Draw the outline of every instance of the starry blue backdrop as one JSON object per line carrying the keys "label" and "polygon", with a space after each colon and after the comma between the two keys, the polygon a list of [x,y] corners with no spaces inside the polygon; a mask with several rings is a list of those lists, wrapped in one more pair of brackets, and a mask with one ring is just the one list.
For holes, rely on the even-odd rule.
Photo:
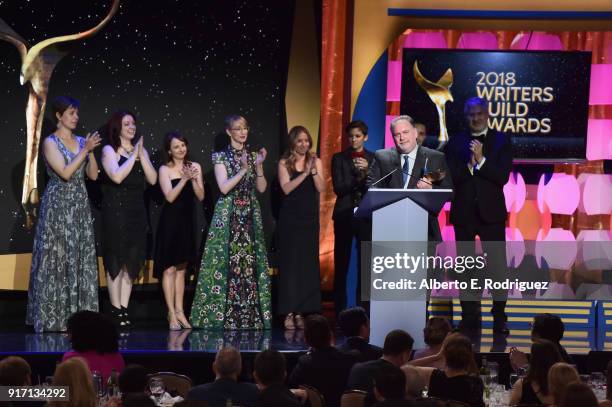
{"label": "starry blue backdrop", "polygon": [[[264,167],[270,181],[274,174],[279,155],[284,147],[285,129],[284,97],[293,17],[294,2],[286,0],[255,1],[225,0],[161,0],[151,1],[123,0],[119,10],[110,23],[94,37],[70,44],[70,54],[62,59],[52,75],[48,100],[66,93],[81,101],[79,135],[101,128],[116,109],[131,109],[137,116],[138,132],[145,137],[145,145],[158,165],[161,160],[161,139],[167,131],[177,130],[189,139],[192,158],[204,166],[208,188],[204,209],[210,215],[216,194],[210,159],[212,150],[227,140],[222,133],[224,116],[234,113],[242,114],[248,119],[251,130],[249,141],[251,148],[266,147],[269,154]],[[0,221],[5,231],[0,238],[0,254],[31,252],[33,232],[25,229],[20,202],[25,153],[25,110],[28,89],[19,85],[20,58],[13,44],[0,41],[0,88],[1,96],[0,133],[3,141],[0,156]],[[79,32],[95,26],[109,10],[111,0],[0,0],[0,17],[32,45],[51,37]],[[267,235],[270,240],[273,231],[272,198],[274,190],[270,189],[261,198]],[[158,191],[149,191],[152,231],[161,204]],[[94,212],[96,217],[96,185],[89,184]],[[39,185],[45,185],[44,165],[40,157]],[[49,120],[43,127],[43,138],[54,130]]]}

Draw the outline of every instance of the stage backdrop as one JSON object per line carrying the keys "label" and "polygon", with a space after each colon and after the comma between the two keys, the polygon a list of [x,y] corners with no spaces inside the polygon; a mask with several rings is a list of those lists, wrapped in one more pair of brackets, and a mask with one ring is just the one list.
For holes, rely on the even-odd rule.
{"label": "stage backdrop", "polygon": [[[146,2],[123,0],[119,12],[101,32],[86,41],[74,43],[69,55],[60,61],[51,78],[49,100],[58,95],[68,94],[81,101],[79,133],[83,135],[104,125],[114,111],[120,108],[131,110],[137,115],[138,132],[145,137],[145,145],[157,166],[164,160],[159,151],[164,133],[177,130],[189,139],[191,159],[202,164],[206,173],[207,195],[206,205],[209,215],[214,205],[216,184],[212,176],[211,152],[228,140],[222,133],[224,116],[234,113],[245,115],[251,128],[250,143],[252,148],[266,147],[268,151],[265,169],[270,181],[276,172],[276,166],[286,135],[284,95],[288,70],[294,1],[251,2],[234,0]],[[8,42],[0,41],[0,82],[2,86],[0,130],[3,145],[0,149],[0,222],[4,231],[0,236],[0,254],[30,253],[32,248],[33,231],[24,229],[25,220],[20,205],[20,199],[25,156],[25,112],[28,90],[19,84],[20,59],[16,48]],[[83,31],[96,24],[107,11],[111,2],[106,0],[70,1],[52,1],[43,2],[0,1],[0,17],[32,45],[50,37]],[[274,221],[271,202],[273,191],[271,187],[261,198],[267,238],[272,239]],[[151,232],[155,230],[157,216],[162,200],[158,190],[154,187],[149,193],[151,216]],[[99,204],[95,185],[89,185],[95,216]],[[44,185],[44,164],[41,156],[39,170],[41,192]],[[43,129],[44,136],[53,131],[53,124],[47,119]],[[0,272],[5,276],[9,271],[5,261]],[[17,268],[28,268],[29,264],[15,264]],[[12,262],[18,263],[29,256],[25,255]]]}

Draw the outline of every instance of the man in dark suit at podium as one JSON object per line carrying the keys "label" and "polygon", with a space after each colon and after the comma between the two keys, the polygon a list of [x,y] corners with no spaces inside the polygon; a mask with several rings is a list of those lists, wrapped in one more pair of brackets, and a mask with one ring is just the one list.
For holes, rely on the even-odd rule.
{"label": "man in dark suit at podium", "polygon": [[[482,242],[504,242],[507,213],[503,191],[503,186],[507,183],[512,166],[512,147],[509,138],[503,134],[488,128],[488,105],[486,100],[474,96],[465,102],[464,112],[469,132],[453,135],[444,150],[455,187],[450,214],[450,220],[454,227],[456,242],[474,241],[477,234]],[[500,244],[483,246],[484,251],[488,253],[486,273],[494,278],[505,275],[506,263],[505,248]],[[493,292],[493,306],[491,310],[494,320],[494,333],[507,334],[505,307],[507,292]],[[462,319],[461,327],[471,331],[480,327],[480,301],[461,301]]]}
{"label": "man in dark suit at podium", "polygon": [[[434,188],[453,189],[451,175],[447,169],[444,153],[418,145],[417,140],[417,131],[414,120],[409,115],[402,115],[393,119],[390,124],[390,128],[396,147],[376,151],[366,182],[367,188],[414,189],[430,189]],[[442,241],[437,217],[430,215],[429,220],[428,241]],[[432,182],[427,178],[427,174],[444,175],[440,180]]]}

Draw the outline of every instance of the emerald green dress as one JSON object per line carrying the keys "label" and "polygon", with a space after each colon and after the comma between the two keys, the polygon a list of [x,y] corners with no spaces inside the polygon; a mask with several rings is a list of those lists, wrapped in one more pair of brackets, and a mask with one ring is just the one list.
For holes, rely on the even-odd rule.
{"label": "emerald green dress", "polygon": [[[192,325],[197,328],[214,329],[269,329],[271,325],[271,298],[266,249],[260,207],[255,192],[256,177],[255,164],[257,153],[251,153],[248,159],[249,171],[227,195],[222,195],[217,202],[209,230],[198,278],[190,320]],[[240,169],[240,151],[229,146],[225,149],[212,155],[213,164],[224,164],[229,178],[235,176]]]}

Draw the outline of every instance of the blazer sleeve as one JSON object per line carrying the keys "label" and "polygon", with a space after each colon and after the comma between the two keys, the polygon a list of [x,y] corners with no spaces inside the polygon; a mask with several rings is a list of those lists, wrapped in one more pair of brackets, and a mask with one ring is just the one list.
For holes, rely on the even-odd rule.
{"label": "blazer sleeve", "polygon": [[451,171],[449,171],[446,160],[445,155],[442,155],[439,160],[438,169],[442,170],[445,174],[444,178],[437,184],[433,184],[433,188],[438,189],[453,189],[453,181]]}
{"label": "blazer sleeve", "polygon": [[498,154],[498,159],[491,159],[487,158],[482,166],[479,170],[475,170],[475,176],[479,176],[497,184],[498,186],[503,187],[508,181],[510,173],[512,169],[513,158],[512,157],[512,145],[506,140],[501,147]]}
{"label": "blazer sleeve", "polygon": [[342,156],[339,154],[335,154],[332,159],[332,179],[333,189],[338,198],[349,194],[358,187],[358,184],[355,177],[343,170]]}

